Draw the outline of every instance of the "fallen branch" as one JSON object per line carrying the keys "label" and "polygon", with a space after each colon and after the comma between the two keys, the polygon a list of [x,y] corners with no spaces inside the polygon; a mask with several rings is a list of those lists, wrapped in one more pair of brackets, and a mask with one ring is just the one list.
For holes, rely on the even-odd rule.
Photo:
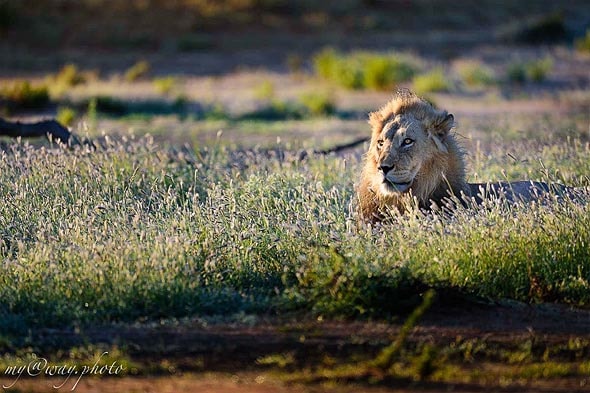
{"label": "fallen branch", "polygon": [[32,123],[22,123],[18,121],[14,122],[3,120],[5,119],[0,118],[0,136],[19,137],[27,138],[36,137],[50,137],[67,145],[70,140],[71,134],[68,129],[55,120],[48,120]]}
{"label": "fallen branch", "polygon": [[355,148],[355,147],[364,143],[370,140],[370,138],[364,137],[359,139],[358,139],[346,144],[338,145],[335,146],[325,150],[318,150],[314,151],[315,154],[326,155],[334,153],[338,153],[344,150]]}

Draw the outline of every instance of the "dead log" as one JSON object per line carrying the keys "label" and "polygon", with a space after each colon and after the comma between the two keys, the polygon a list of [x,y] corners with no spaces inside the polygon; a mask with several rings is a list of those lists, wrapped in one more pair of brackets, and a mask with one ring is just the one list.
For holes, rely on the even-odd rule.
{"label": "dead log", "polygon": [[314,151],[315,154],[326,155],[328,155],[334,153],[339,153],[345,150],[354,148],[370,140],[370,138],[366,137],[362,137],[364,138],[359,138],[349,143],[343,144],[341,145],[337,145],[328,149],[322,150],[318,150]]}
{"label": "dead log", "polygon": [[14,122],[8,121],[0,118],[0,136],[19,137],[25,138],[38,137],[49,137],[67,145],[70,140],[71,134],[68,129],[55,120],[47,120],[31,123],[23,123],[18,121]]}

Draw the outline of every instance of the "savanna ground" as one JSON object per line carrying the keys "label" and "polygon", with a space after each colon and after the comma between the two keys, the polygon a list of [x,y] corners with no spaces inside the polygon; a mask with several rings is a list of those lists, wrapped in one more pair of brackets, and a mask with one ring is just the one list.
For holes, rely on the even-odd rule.
{"label": "savanna ground", "polygon": [[[123,364],[125,370],[113,377],[82,377],[75,391],[349,392],[364,391],[557,392],[587,391],[590,374],[590,209],[587,200],[510,207],[498,201],[449,216],[419,213],[395,218],[379,229],[358,226],[351,208],[365,145],[327,155],[314,152],[368,136],[367,113],[385,103],[396,87],[410,87],[456,116],[458,134],[467,151],[469,181],[532,179],[558,182],[583,188],[590,186],[590,35],[590,9],[584,0],[552,5],[539,0],[510,4],[433,1],[346,1],[327,6],[306,2],[228,0],[217,2],[7,1],[0,1],[0,106],[4,118],[30,120],[55,116],[80,138],[69,148],[47,141],[0,140],[0,165],[0,337],[2,384],[8,386],[16,379],[5,375],[7,369],[44,356],[53,365]],[[8,392],[49,392],[65,378],[23,377]],[[72,377],[58,390],[70,390],[75,383]]]}

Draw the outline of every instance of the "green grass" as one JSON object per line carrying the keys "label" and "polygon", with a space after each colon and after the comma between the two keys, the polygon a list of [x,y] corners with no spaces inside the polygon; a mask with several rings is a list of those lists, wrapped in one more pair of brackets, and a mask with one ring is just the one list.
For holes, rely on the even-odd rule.
{"label": "green grass", "polygon": [[[525,301],[559,301],[581,306],[590,303],[590,213],[587,206],[568,203],[512,208],[492,203],[484,208],[458,212],[452,219],[412,215],[396,218],[384,229],[359,228],[349,211],[360,163],[352,158],[345,163],[337,157],[316,157],[303,162],[272,159],[219,148],[205,149],[188,160],[150,143],[149,139],[120,143],[107,139],[99,150],[58,151],[15,145],[0,156],[0,190],[7,202],[0,206],[0,313],[3,329],[12,330],[34,325],[71,325],[82,322],[133,321],[137,319],[245,312],[283,312],[302,309],[313,314],[352,316],[374,315],[382,317],[415,307],[425,287],[448,288],[495,299],[510,298]],[[590,171],[590,148],[581,142],[533,151],[528,145],[519,154],[541,157],[547,168],[556,168],[569,184],[588,185],[587,175]],[[490,157],[503,155],[501,147],[488,156],[478,155],[473,165],[493,168],[491,173],[480,172],[485,180],[503,178]],[[532,159],[515,173],[535,165]]]}
{"label": "green grass", "polygon": [[400,83],[408,80],[417,72],[415,62],[407,56],[393,53],[387,54],[360,51],[344,54],[328,48],[315,55],[313,59],[314,72],[319,77],[331,81],[340,86],[351,89],[390,90]]}

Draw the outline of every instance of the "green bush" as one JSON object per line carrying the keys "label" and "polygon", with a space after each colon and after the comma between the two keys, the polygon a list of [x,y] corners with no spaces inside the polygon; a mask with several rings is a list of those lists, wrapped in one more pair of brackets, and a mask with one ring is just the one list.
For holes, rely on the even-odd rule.
{"label": "green bush", "polygon": [[65,86],[70,87],[85,83],[87,80],[86,76],[81,72],[75,64],[67,64],[62,67],[60,71],[54,76],[53,80],[57,83]]}
{"label": "green bush", "polygon": [[48,90],[46,85],[34,86],[28,81],[18,81],[11,86],[2,88],[0,91],[0,101],[4,101],[9,109],[39,109],[45,107],[50,101]]}
{"label": "green bush", "polygon": [[528,79],[534,82],[541,82],[545,80],[548,74],[552,71],[553,67],[553,61],[549,58],[545,58],[545,59],[534,61],[527,63],[526,68],[526,73]]}
{"label": "green bush", "polygon": [[355,89],[389,90],[399,83],[410,79],[415,73],[415,65],[408,58],[395,54],[379,54],[368,52],[353,52],[349,54],[341,54],[332,49],[325,49],[314,56],[313,63],[316,75],[346,88]]}
{"label": "green bush", "polygon": [[56,117],[56,120],[60,123],[65,126],[71,126],[76,118],[77,114],[75,110],[69,107],[60,107],[58,110]]}
{"label": "green bush", "polygon": [[413,66],[406,62],[396,57],[386,57],[375,55],[367,55],[364,59],[364,87],[375,90],[388,90],[393,88],[396,84],[410,79],[415,73]]}
{"label": "green bush", "polygon": [[486,66],[476,61],[468,61],[457,64],[456,68],[457,72],[465,84],[473,87],[488,86],[493,84],[497,81],[493,70]]}
{"label": "green bush", "polygon": [[299,102],[307,112],[313,116],[323,116],[330,115],[334,113],[336,108],[333,99],[329,94],[325,93],[310,93],[302,95],[299,99]]}
{"label": "green bush", "polygon": [[255,88],[254,94],[256,98],[265,101],[271,101],[275,99],[275,86],[273,82],[268,80],[265,80],[259,85]]}
{"label": "green bush", "polygon": [[156,91],[162,94],[167,95],[171,93],[176,86],[177,85],[177,81],[175,77],[169,76],[167,77],[157,78],[153,80],[153,85]]}
{"label": "green bush", "polygon": [[429,72],[415,77],[414,76],[413,83],[413,87],[417,94],[424,94],[434,92],[439,92],[448,91],[451,89],[452,85],[448,78],[446,76],[442,68],[437,68]]}
{"label": "green bush", "polygon": [[527,81],[536,82],[541,82],[545,80],[553,67],[553,61],[549,58],[525,62],[515,62],[510,64],[507,69],[507,78],[509,82],[523,83]]}

